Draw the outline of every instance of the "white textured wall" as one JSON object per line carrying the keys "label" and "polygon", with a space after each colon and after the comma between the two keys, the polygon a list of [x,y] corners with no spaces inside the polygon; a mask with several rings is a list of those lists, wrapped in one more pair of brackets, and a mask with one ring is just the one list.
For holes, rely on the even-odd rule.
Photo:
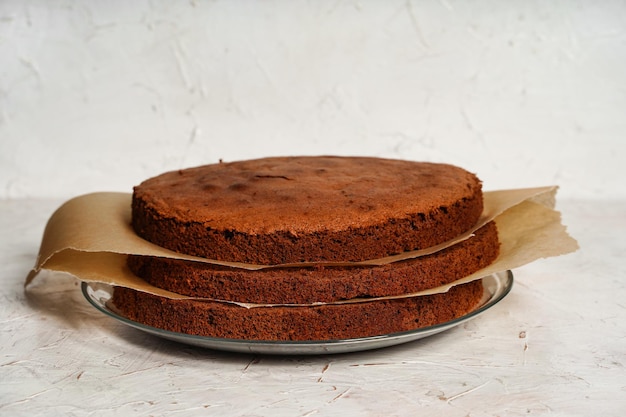
{"label": "white textured wall", "polygon": [[487,189],[560,183],[562,196],[581,198],[625,198],[626,152],[626,2],[622,1],[281,1],[5,1],[0,2],[0,198],[39,196],[69,196],[99,190],[130,190],[135,183],[163,171],[218,161],[287,154],[355,154],[451,162],[478,173]]}

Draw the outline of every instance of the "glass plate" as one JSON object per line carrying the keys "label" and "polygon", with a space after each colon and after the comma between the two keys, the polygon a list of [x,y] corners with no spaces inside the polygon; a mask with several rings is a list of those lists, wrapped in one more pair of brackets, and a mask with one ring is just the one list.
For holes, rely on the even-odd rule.
{"label": "glass plate", "polygon": [[370,337],[325,341],[267,341],[228,339],[191,335],[169,331],[145,325],[128,319],[118,314],[109,308],[107,304],[113,293],[110,285],[82,282],[82,292],[86,299],[96,308],[107,315],[125,324],[153,335],[185,344],[218,350],[248,353],[290,355],[334,354],[376,349],[396,345],[413,341],[439,333],[459,325],[477,316],[495,305],[509,293],[513,284],[513,275],[511,271],[505,271],[482,278],[484,289],[483,298],[474,310],[459,318],[440,324],[409,331]]}

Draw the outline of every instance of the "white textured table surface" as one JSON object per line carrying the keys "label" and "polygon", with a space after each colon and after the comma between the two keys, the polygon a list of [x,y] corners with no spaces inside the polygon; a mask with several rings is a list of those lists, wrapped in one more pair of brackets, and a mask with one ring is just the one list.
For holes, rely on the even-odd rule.
{"label": "white textured table surface", "polygon": [[559,416],[622,415],[626,414],[626,273],[623,257],[626,252],[626,201],[560,201],[558,206],[572,235],[578,239],[582,249],[573,254],[536,263],[514,271],[516,282],[511,294],[487,313],[455,329],[420,341],[376,351],[330,356],[296,357],[272,357],[224,353],[185,346],[143,334],[99,313],[83,299],[77,282],[71,277],[42,273],[28,294],[22,288],[24,276],[34,263],[45,221],[61,201],[43,200],[0,200],[0,327],[0,415],[54,415],[125,416],[171,415],[296,416],[331,415],[405,416],[424,415],[468,416],[543,415]]}

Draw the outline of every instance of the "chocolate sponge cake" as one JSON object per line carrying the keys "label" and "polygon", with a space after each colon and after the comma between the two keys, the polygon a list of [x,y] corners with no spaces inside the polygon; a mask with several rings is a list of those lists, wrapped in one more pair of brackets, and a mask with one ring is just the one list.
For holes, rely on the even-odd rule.
{"label": "chocolate sponge cake", "polygon": [[[480,281],[452,288],[448,293],[419,297],[366,300],[373,297],[396,297],[449,283],[484,268],[498,257],[499,243],[495,224],[490,223],[475,232],[473,237],[433,254],[381,265],[353,265],[349,264],[439,245],[471,229],[478,222],[483,206],[481,183],[475,175],[452,165],[375,158],[373,157],[279,157],[210,165],[166,173],[143,182],[133,190],[132,225],[138,235],[151,242],[174,251],[220,261],[222,265],[163,258],[129,256],[128,266],[136,275],[155,286],[198,299],[171,300],[125,288],[116,288],[112,300],[118,310],[129,318],[164,329],[206,336],[266,340],[323,340],[370,336],[408,330],[452,319],[472,310],[483,294]],[[249,269],[222,264],[227,262],[263,265],[263,269]],[[261,304],[249,309],[236,303]],[[340,303],[357,298],[359,302]]]}
{"label": "chocolate sponge cake", "polygon": [[361,261],[433,246],[453,238],[472,227],[479,218],[483,208],[481,184],[476,176],[460,168],[449,165],[363,157],[275,157],[255,160],[216,164],[166,173],[146,181],[134,188],[132,224],[137,234],[149,241],[175,251],[217,260],[267,265],[319,261]]}
{"label": "chocolate sponge cake", "polygon": [[305,307],[280,306],[248,308],[220,302],[190,300],[173,300],[125,288],[115,288],[114,301],[121,313],[132,320],[165,330],[201,336],[235,339],[285,341],[316,341],[350,339],[408,331],[452,320],[472,310],[481,299],[483,292],[481,281],[474,281],[467,284],[456,286],[446,293],[412,298],[392,299],[337,305],[328,304]]}

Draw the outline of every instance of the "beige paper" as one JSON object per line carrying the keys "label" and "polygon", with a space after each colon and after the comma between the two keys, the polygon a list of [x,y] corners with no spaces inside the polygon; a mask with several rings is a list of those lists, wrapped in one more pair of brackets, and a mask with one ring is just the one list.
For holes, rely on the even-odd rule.
{"label": "beige paper", "polygon": [[[126,254],[149,255],[191,260],[250,269],[274,267],[284,267],[290,265],[256,265],[222,262],[177,253],[147,242],[136,235],[130,225],[130,193],[95,193],[75,198],[65,203],[51,216],[45,231],[36,265],[27,277],[25,285],[29,284],[41,269],[66,272],[86,281],[127,287],[171,298],[190,298],[151,286],[131,273],[125,265]],[[568,235],[560,220],[560,214],[553,209],[556,186],[538,188],[484,192],[485,207],[480,220],[474,229],[454,240],[427,250],[407,252],[401,255],[363,262],[334,264],[341,265],[379,265],[429,254],[471,237],[476,229],[495,219],[498,225],[501,244],[501,255],[492,265],[468,277],[448,285],[414,294],[407,294],[399,297],[424,295],[447,291],[451,286],[470,281],[492,273],[515,268],[540,258],[560,255],[575,251],[578,247],[576,241]],[[250,308],[258,305],[237,303]],[[355,299],[347,302],[360,302]]]}

